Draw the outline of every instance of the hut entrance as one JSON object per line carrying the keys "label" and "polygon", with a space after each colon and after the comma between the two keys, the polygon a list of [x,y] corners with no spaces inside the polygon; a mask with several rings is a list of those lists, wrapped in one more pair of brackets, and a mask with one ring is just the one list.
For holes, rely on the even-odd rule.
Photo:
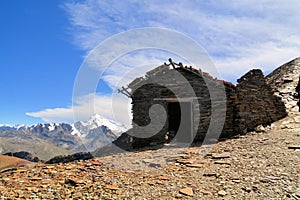
{"label": "hut entrance", "polygon": [[179,102],[171,102],[169,103],[168,104],[168,131],[174,131],[172,132],[177,133],[178,130],[180,125],[181,119],[181,111]]}
{"label": "hut entrance", "polygon": [[191,143],[193,140],[193,119],[192,106],[192,102],[168,102],[168,129],[170,140],[172,140],[175,136],[176,142],[185,143]]}

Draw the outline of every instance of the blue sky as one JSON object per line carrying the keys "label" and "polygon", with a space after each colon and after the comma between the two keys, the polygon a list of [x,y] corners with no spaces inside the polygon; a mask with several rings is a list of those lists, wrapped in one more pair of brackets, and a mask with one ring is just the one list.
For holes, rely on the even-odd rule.
{"label": "blue sky", "polygon": [[[137,62],[142,65],[153,63],[154,67],[167,59],[163,60],[161,54],[158,58],[153,52],[140,52],[126,55],[112,66],[112,70],[104,79],[111,88],[104,86],[93,95],[86,95],[78,99],[71,99],[76,75],[82,63],[90,51],[108,38],[116,34],[136,28],[153,27],[167,28],[180,32],[193,39],[206,50],[215,64],[222,78],[233,81],[252,68],[262,68],[267,73],[284,63],[300,55],[300,2],[296,0],[271,0],[235,1],[231,0],[189,1],[103,1],[89,0],[85,1],[31,0],[24,1],[16,0],[6,0],[1,2],[0,13],[1,26],[0,71],[1,75],[0,86],[2,97],[0,101],[0,124],[32,124],[38,122],[73,122],[72,104],[81,108],[82,119],[86,119],[90,113],[84,113],[85,107],[93,97],[97,105],[97,112],[109,118],[113,117],[107,110],[111,97],[108,91],[116,89],[120,85],[115,84],[116,79],[121,78],[120,70],[113,69],[127,69],[134,68]],[[117,98],[116,102],[121,105],[124,101]]]}
{"label": "blue sky", "polygon": [[60,1],[40,1],[36,0],[20,1],[2,1],[0,7],[1,35],[0,40],[1,46],[0,53],[1,57],[0,62],[0,72],[2,76],[0,82],[1,97],[0,104],[0,123],[5,124],[11,124],[26,123],[30,124],[41,121],[41,119],[27,116],[25,113],[31,111],[37,111],[42,109],[59,107],[71,104],[72,89],[74,78],[82,60],[83,51],[71,43],[72,39],[68,29],[69,25],[68,17],[64,11],[59,8]]}

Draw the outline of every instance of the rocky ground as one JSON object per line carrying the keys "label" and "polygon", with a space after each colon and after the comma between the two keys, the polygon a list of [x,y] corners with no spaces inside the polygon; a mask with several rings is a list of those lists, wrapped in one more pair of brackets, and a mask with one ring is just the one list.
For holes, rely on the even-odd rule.
{"label": "rocky ground", "polygon": [[2,171],[0,175],[0,189],[1,199],[300,199],[300,114],[292,111],[287,118],[275,123],[271,127],[259,129],[260,133],[253,133],[219,142],[213,146],[185,148],[175,148],[168,146],[158,150],[149,150],[133,153],[126,153],[98,158],[85,161],[79,161],[63,164],[38,164],[31,168],[10,168]]}
{"label": "rocky ground", "polygon": [[[12,168],[2,171],[0,175],[0,189],[1,199],[84,199],[198,199],[300,199],[300,152],[299,148],[300,142],[300,114],[295,113],[265,129],[261,128],[259,133],[253,133],[219,142],[211,147],[193,147],[188,149],[168,147],[157,150],[151,150],[135,153],[127,153],[88,160],[54,165],[39,164],[31,168]],[[202,156],[205,150],[207,156]]]}

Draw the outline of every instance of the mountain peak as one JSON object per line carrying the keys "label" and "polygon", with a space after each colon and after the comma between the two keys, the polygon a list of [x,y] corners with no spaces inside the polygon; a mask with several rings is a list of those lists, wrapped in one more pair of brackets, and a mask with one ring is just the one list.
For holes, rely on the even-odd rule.
{"label": "mountain peak", "polygon": [[89,118],[92,119],[103,119],[105,118],[101,115],[97,113],[93,115]]}
{"label": "mountain peak", "polygon": [[0,124],[0,130],[24,130],[28,128],[28,126],[24,124],[13,125],[5,124]]}
{"label": "mountain peak", "polygon": [[[2,134],[1,139],[2,145],[0,148],[0,153],[23,151],[26,151],[39,156],[44,159],[69,152],[91,151],[109,144],[127,130],[125,126],[112,120],[107,119],[99,114],[92,115],[88,121],[79,121],[73,124],[59,123],[49,123],[43,124],[39,123],[31,126],[21,125],[12,126],[8,125],[0,125],[0,130]],[[23,144],[19,150],[19,146],[15,146],[10,143],[14,141],[17,141]],[[48,151],[48,147],[54,150]],[[16,138],[13,141],[12,138]]]}
{"label": "mountain peak", "polygon": [[89,129],[95,129],[101,126],[104,126],[111,130],[112,132],[119,133],[125,132],[127,129],[124,125],[113,120],[109,119],[108,119],[97,113],[93,115],[87,121],[83,122],[84,121],[76,122],[74,125],[75,127],[79,125],[79,124],[82,126],[88,126]]}

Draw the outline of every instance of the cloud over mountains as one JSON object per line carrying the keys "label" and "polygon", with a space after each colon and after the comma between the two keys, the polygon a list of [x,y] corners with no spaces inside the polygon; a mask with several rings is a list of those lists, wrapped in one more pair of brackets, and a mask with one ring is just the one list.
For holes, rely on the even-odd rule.
{"label": "cloud over mountains", "polygon": [[[168,28],[179,32],[194,40],[205,49],[213,61],[222,78],[233,82],[251,68],[262,68],[266,74],[280,65],[299,56],[300,48],[300,2],[296,0],[281,1],[273,0],[236,1],[232,0],[210,1],[140,1],[136,0],[128,1],[105,1],[87,0],[82,2],[69,2],[62,5],[70,21],[70,34],[74,37],[73,44],[86,51],[86,56],[99,44],[115,34],[137,28],[153,27]],[[173,52],[162,52],[158,50],[142,50],[134,52],[129,52],[113,62],[101,79],[115,92],[120,86],[128,84],[133,77],[141,75],[151,67],[153,68],[165,62]],[[85,101],[74,100],[74,105],[81,113],[82,118],[87,118],[91,113],[90,109],[86,109],[92,101],[95,105],[96,111],[109,118],[115,117],[112,112],[108,113],[107,108],[111,108],[111,93],[97,92],[93,101],[88,93],[82,97]],[[29,116],[41,117],[46,121],[69,120],[73,117],[72,106],[64,108],[57,108],[27,113]],[[128,109],[125,115],[118,112],[121,116],[119,121],[128,124],[128,117],[130,112],[128,108],[128,100],[120,100],[124,97],[119,97],[115,99],[117,106]],[[146,65],[140,69],[120,80],[124,73]],[[176,55],[180,60],[180,55]]]}

